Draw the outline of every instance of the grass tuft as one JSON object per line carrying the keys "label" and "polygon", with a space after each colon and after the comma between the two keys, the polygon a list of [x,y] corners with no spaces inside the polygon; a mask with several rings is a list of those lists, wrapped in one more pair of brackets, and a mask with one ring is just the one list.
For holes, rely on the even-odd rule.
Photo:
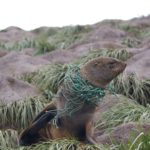
{"label": "grass tuft", "polygon": [[56,49],[55,45],[54,45],[50,43],[45,39],[41,39],[37,41],[36,46],[37,51],[36,51],[35,55],[44,54],[48,52],[50,52]]}
{"label": "grass tuft", "polygon": [[13,50],[18,51],[19,51],[26,48],[34,48],[36,45],[36,43],[34,39],[26,38],[25,38],[21,40],[16,42],[1,43],[0,44],[0,48],[2,48],[9,51]]}
{"label": "grass tuft", "polygon": [[84,63],[88,61],[97,57],[101,57],[99,56],[106,57],[111,57],[116,58],[120,60],[125,61],[132,56],[131,55],[131,54],[124,49],[119,50],[117,49],[112,50],[106,49],[101,49],[103,50],[98,50],[92,51],[86,56],[82,57],[81,59],[76,62],[80,63]]}
{"label": "grass tuft", "polygon": [[122,75],[118,76],[116,79],[114,79],[112,83],[114,86],[116,92],[119,93],[120,93],[130,98],[135,100],[139,103],[145,106],[148,104],[150,104],[150,80],[142,80],[137,77],[134,75]]}
{"label": "grass tuft", "polygon": [[134,122],[140,122],[142,123],[147,122],[145,123],[150,122],[150,106],[145,107],[130,99],[124,98],[126,97],[121,96],[118,103],[111,107],[111,109],[104,111],[100,116],[98,120],[95,125],[95,128],[100,129],[100,130],[103,129],[111,130],[112,128],[117,126],[123,123]]}
{"label": "grass tuft", "polygon": [[68,68],[67,65],[57,64],[51,64],[53,65],[49,65],[44,68],[41,69],[36,72],[24,75],[21,79],[30,83],[37,86],[39,88],[44,91],[53,91],[51,92],[56,93],[58,89],[58,88],[62,83],[66,72]]}
{"label": "grass tuft", "polygon": [[131,142],[130,140],[127,144],[121,144],[119,150],[149,150],[150,148],[150,134],[149,133],[145,134],[142,132],[134,139],[135,140]]}
{"label": "grass tuft", "polygon": [[18,146],[18,132],[16,130],[8,129],[6,130],[0,130],[0,149],[3,150],[7,150],[8,147],[15,148]]}
{"label": "grass tuft", "polygon": [[[72,139],[73,140],[62,139],[64,140],[52,140],[47,142],[41,143],[38,144],[31,147],[25,148],[22,150],[29,150],[27,149],[34,150],[116,150],[115,147],[115,146],[110,147],[101,145],[90,145],[86,144],[86,145],[81,143],[77,141]],[[20,150],[21,150],[21,148],[17,149]]]}
{"label": "grass tuft", "polygon": [[0,123],[0,127],[9,128],[14,128],[21,129],[27,127],[27,126],[33,119],[44,107],[47,102],[46,103],[46,99],[45,102],[43,97],[33,97],[31,98],[27,98],[23,101],[17,101],[11,104],[7,104],[3,105],[1,103],[0,110],[0,118],[1,122]]}

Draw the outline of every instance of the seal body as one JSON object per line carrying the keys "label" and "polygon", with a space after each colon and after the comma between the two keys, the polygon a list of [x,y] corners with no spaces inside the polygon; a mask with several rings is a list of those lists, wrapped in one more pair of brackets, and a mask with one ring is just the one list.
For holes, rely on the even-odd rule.
{"label": "seal body", "polygon": [[[92,120],[94,113],[96,109],[96,103],[88,102],[79,103],[78,99],[82,98],[79,92],[76,96],[76,90],[72,95],[72,91],[69,90],[64,83],[58,91],[57,95],[47,107],[38,114],[29,127],[24,130],[21,134],[19,140],[20,145],[25,145],[23,146],[30,145],[36,143],[40,141],[44,141],[50,139],[70,138],[74,138],[85,143],[95,143],[94,137],[92,135]],[[125,70],[126,64],[123,62],[116,59],[104,57],[99,57],[92,60],[81,66],[79,71],[82,79],[83,80],[89,83],[96,88],[100,88],[104,89],[110,82],[112,80]],[[66,107],[69,103],[68,102],[71,98],[77,101],[72,101],[70,106],[73,111],[70,115]],[[72,108],[72,105],[77,106]],[[68,86],[71,83],[67,83]]]}

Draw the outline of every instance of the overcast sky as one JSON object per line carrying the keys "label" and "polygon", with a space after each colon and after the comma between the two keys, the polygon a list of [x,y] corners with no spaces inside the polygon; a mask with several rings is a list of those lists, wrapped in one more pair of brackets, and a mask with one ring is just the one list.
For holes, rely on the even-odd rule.
{"label": "overcast sky", "polygon": [[150,14],[150,0],[0,0],[0,29],[3,29],[9,26],[17,26],[27,30],[33,29],[42,26],[60,26],[81,24],[92,24],[100,21],[104,19],[124,19],[124,20],[133,18],[134,17],[139,17],[141,16]]}

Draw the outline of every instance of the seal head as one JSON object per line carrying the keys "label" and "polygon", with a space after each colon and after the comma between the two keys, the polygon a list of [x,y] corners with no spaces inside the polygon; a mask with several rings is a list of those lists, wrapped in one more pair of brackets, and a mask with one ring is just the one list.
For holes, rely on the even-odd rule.
{"label": "seal head", "polygon": [[86,63],[82,66],[81,66],[80,70],[80,74],[83,79],[88,81],[89,82],[93,85],[97,87],[105,88],[107,84],[111,81],[121,73],[123,72],[126,67],[126,63],[123,62],[117,59],[116,59],[109,57],[99,57],[97,58],[92,60]]}

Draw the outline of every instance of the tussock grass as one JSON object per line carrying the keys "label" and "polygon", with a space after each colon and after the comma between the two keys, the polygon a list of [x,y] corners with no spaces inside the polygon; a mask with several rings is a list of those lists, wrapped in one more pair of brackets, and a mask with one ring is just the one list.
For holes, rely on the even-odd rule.
{"label": "tussock grass", "polygon": [[66,66],[68,65],[57,64],[53,64],[51,65],[44,67],[46,68],[41,69],[36,72],[29,74],[27,74],[21,78],[21,79],[30,83],[37,86],[39,88],[44,91],[53,91],[51,92],[56,93],[58,89],[58,87],[62,84],[63,80],[64,77],[68,67]]}
{"label": "tussock grass", "polygon": [[131,142],[130,140],[127,144],[121,144],[119,148],[119,150],[149,150],[150,148],[150,134],[149,133],[145,134],[142,132],[134,139],[135,140]]}
{"label": "tussock grass", "polygon": [[64,49],[68,48],[68,47],[82,39],[86,34],[90,32],[92,28],[89,26],[82,26],[78,25],[76,26],[68,26],[60,28],[39,28],[33,31],[33,32],[37,34],[38,36],[36,40],[37,41],[43,39],[43,38],[53,46],[57,49]]}
{"label": "tussock grass", "polygon": [[102,56],[107,57],[111,57],[116,58],[120,60],[125,61],[132,56],[131,55],[131,54],[124,49],[119,49],[121,50],[117,49],[112,50],[106,49],[100,49],[102,50],[97,50],[89,52],[89,53],[88,55],[83,57],[79,60],[76,62],[80,63],[84,63],[94,58]]}
{"label": "tussock grass", "polygon": [[141,41],[137,39],[131,38],[125,38],[122,42],[122,44],[128,46],[130,48],[134,48],[138,47],[141,43]]}
{"label": "tussock grass", "polygon": [[56,33],[55,31],[55,34],[53,34],[47,35],[48,39],[48,41],[52,44],[56,46],[56,48],[60,49],[64,49],[68,48],[68,47],[82,39],[84,37],[85,37],[86,34],[91,31],[91,27],[89,26],[82,26],[79,25],[75,26],[68,26],[61,28],[58,29]]}
{"label": "tussock grass", "polygon": [[80,142],[75,140],[76,139],[64,139],[50,140],[46,142],[39,143],[35,145],[26,147],[20,146],[19,147],[18,140],[18,135],[17,131],[10,129],[6,129],[8,130],[0,130],[0,149],[5,150],[116,150],[118,146],[113,145],[111,146],[98,145],[94,145],[84,144]]}
{"label": "tussock grass", "polygon": [[106,129],[108,130],[113,128],[114,127],[123,123],[134,122],[138,122],[145,123],[143,122],[149,123],[150,121],[150,106],[145,107],[130,99],[124,98],[126,97],[121,96],[118,103],[111,107],[111,109],[104,111],[100,116],[98,120],[95,125],[95,128],[100,129]]}
{"label": "tussock grass", "polygon": [[6,130],[0,130],[0,149],[3,150],[7,149],[8,147],[12,148],[16,148],[18,145],[18,132],[16,130],[8,129]]}
{"label": "tussock grass", "polygon": [[128,23],[122,23],[124,24],[120,24],[119,27],[121,29],[128,33],[130,36],[135,38],[140,39],[148,38],[150,34],[150,27],[146,24],[143,23],[142,25],[132,25]]}
{"label": "tussock grass", "polygon": [[79,142],[75,140],[69,140],[66,139],[62,140],[52,140],[47,142],[41,143],[38,144],[31,147],[21,147],[16,150],[116,150],[116,146],[111,146],[111,147],[100,145],[86,145]]}
{"label": "tussock grass", "polygon": [[13,50],[18,51],[19,51],[25,48],[32,48],[36,46],[36,42],[34,39],[26,38],[25,38],[21,40],[16,42],[1,43],[0,42],[0,47],[9,51]]}
{"label": "tussock grass", "polygon": [[14,128],[21,129],[27,127],[29,124],[33,119],[44,107],[47,101],[45,99],[45,102],[43,97],[30,97],[32,98],[27,98],[23,101],[18,101],[11,104],[2,105],[1,103],[0,110],[0,121],[1,119],[0,125],[1,127]]}
{"label": "tussock grass", "polygon": [[145,106],[148,104],[150,104],[150,80],[142,80],[137,77],[138,76],[132,75],[123,75],[119,76],[115,79],[114,79],[112,83],[114,86],[116,92],[119,93],[120,93],[130,98],[135,100],[141,104]]}
{"label": "tussock grass", "polygon": [[44,54],[48,52],[50,52],[56,49],[55,45],[52,44],[47,41],[47,39],[41,39],[36,42],[36,47],[37,51],[36,51],[35,55]]}

